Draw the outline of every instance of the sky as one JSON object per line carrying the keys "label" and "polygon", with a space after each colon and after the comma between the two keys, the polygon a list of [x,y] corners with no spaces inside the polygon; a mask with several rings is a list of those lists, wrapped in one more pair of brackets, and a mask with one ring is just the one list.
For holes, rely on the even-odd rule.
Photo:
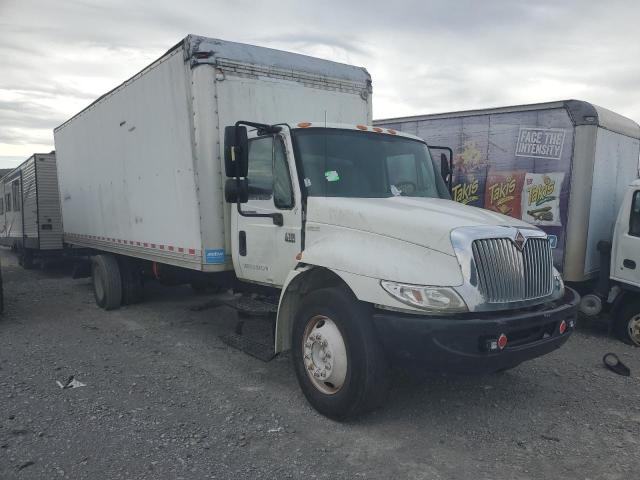
{"label": "sky", "polygon": [[0,0],[0,168],[13,167],[34,153],[54,150],[52,129],[154,60],[189,33],[280,49],[366,67],[373,79],[373,118],[383,118],[530,103],[572,98],[590,101],[640,122],[640,42],[637,31],[640,2],[630,1],[553,0],[443,0],[296,1],[134,0]]}

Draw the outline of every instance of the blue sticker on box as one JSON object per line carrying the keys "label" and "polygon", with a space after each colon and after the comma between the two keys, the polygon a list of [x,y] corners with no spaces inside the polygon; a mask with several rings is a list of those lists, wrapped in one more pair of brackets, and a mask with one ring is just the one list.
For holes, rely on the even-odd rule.
{"label": "blue sticker on box", "polygon": [[225,264],[225,249],[205,249],[205,262],[208,264]]}
{"label": "blue sticker on box", "polygon": [[549,242],[550,244],[550,248],[554,249],[557,247],[558,239],[556,235],[548,235]]}

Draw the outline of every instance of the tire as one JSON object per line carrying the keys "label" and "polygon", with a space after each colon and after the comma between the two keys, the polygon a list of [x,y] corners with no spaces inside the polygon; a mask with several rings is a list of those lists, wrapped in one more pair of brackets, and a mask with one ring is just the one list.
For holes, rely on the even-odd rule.
{"label": "tire", "polygon": [[122,302],[122,282],[118,262],[115,257],[111,255],[104,254],[92,257],[92,276],[95,300],[97,305],[106,310],[111,310],[119,308]]}
{"label": "tire", "polygon": [[625,343],[636,346],[640,346],[640,301],[635,300],[622,307],[617,315],[616,315],[613,329],[617,337]]}
{"label": "tire", "polygon": [[[345,287],[319,289],[304,297],[295,315],[292,334],[292,357],[298,382],[309,403],[321,414],[334,420],[344,420],[358,416],[380,406],[387,396],[389,382],[387,362],[375,334],[371,320],[371,307],[359,301]],[[309,372],[315,367],[314,374]]]}
{"label": "tire", "polygon": [[118,264],[120,272],[122,293],[122,305],[132,305],[141,302],[144,298],[144,285],[142,272],[137,262],[126,257],[118,257]]}

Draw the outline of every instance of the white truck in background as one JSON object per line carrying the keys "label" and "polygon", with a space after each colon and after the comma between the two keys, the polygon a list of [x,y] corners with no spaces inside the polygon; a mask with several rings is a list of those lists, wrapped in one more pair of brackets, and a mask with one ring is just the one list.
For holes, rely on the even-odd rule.
{"label": "white truck in background", "polygon": [[618,213],[611,240],[603,240],[599,242],[597,248],[601,256],[601,267],[597,284],[591,293],[581,298],[580,309],[587,317],[594,318],[600,316],[608,320],[611,328],[621,340],[636,346],[640,346],[640,187],[640,179],[636,179],[628,186]]}
{"label": "white truck in background", "polygon": [[578,295],[565,285],[554,267],[547,234],[517,219],[452,202],[443,177],[450,165],[434,161],[424,140],[389,128],[371,127],[371,79],[364,69],[285,52],[190,35],[155,62],[55,129],[66,244],[91,249],[94,292],[98,305],[109,310],[139,300],[145,276],[167,282],[205,282],[243,290],[259,286],[278,298],[273,352],[291,351],[297,378],[308,401],[321,413],[335,419],[349,418],[378,405],[386,391],[389,361],[402,361],[414,368],[468,373],[502,371],[563,346],[575,326]]}

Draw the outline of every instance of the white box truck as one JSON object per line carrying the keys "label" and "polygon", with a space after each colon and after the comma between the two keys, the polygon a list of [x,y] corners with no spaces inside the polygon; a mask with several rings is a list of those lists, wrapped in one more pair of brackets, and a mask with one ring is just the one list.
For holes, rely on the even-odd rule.
{"label": "white box truck", "polygon": [[549,239],[543,231],[520,220],[453,202],[441,173],[449,165],[432,159],[427,144],[418,137],[371,125],[371,80],[365,69],[285,52],[190,35],[154,63],[55,129],[66,243],[93,250],[93,286],[97,303],[108,310],[137,299],[142,275],[186,281],[197,278],[242,289],[256,284],[277,296],[279,302],[275,326],[274,352],[291,351],[298,382],[310,403],[323,414],[341,420],[375,407],[385,395],[389,361],[402,360],[413,367],[462,372],[489,372],[507,369],[561,347],[573,331],[578,298],[553,267]]}
{"label": "white box truck", "polygon": [[35,258],[51,256],[63,251],[62,222],[55,152],[34,154],[17,167],[6,174],[0,181],[0,244],[11,247],[18,252],[21,266],[31,269]]}

